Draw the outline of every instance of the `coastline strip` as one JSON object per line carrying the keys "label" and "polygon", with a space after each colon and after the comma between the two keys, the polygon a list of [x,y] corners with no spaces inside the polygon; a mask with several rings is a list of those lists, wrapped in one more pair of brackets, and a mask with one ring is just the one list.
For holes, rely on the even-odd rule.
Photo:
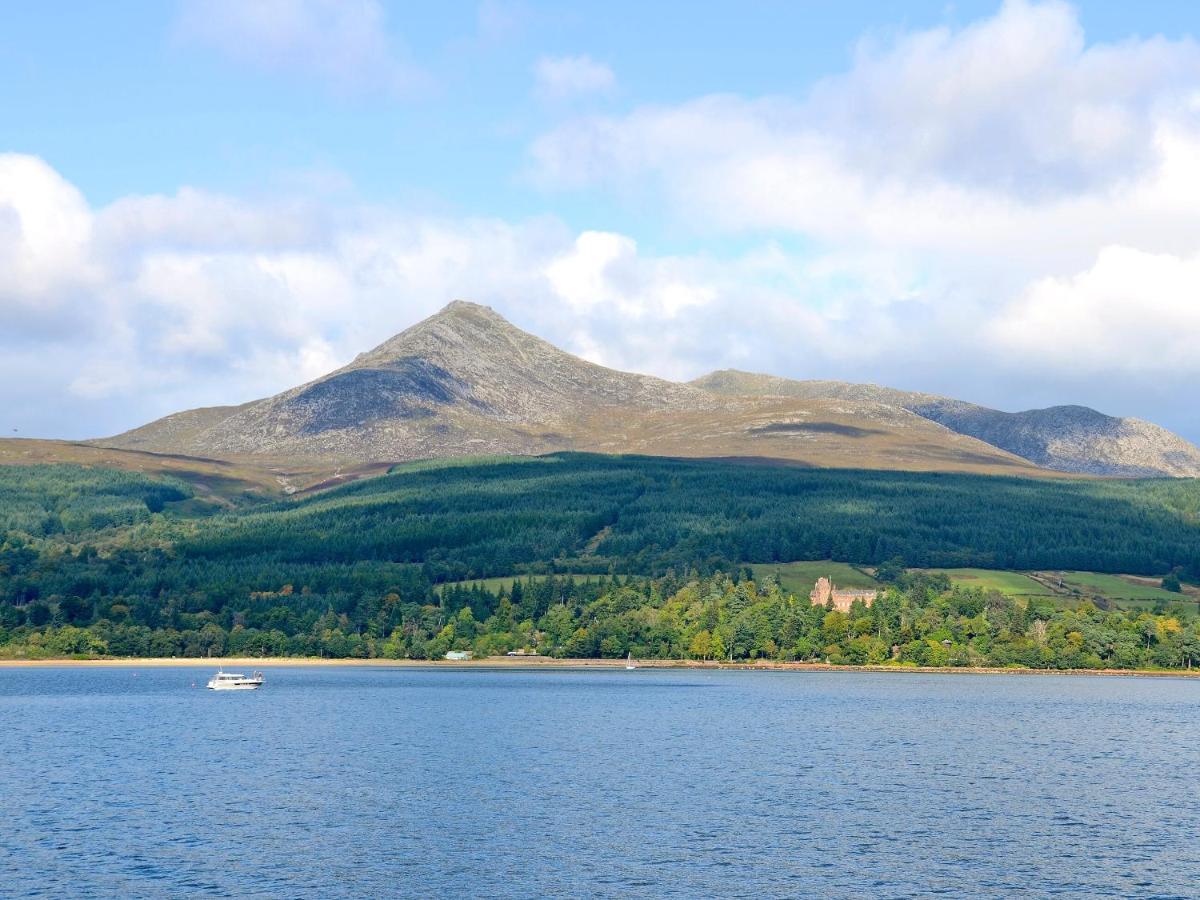
{"label": "coastline strip", "polygon": [[[94,658],[0,659],[0,668],[112,667],[116,668],[227,667],[259,668],[270,667],[357,667],[380,668],[553,670],[588,669],[625,669],[626,659],[559,659],[548,657],[491,657],[467,661],[390,659],[338,659],[307,657],[225,657],[221,658]],[[1056,675],[1122,677],[1165,677],[1188,678],[1200,677],[1200,670],[1054,669],[978,667],[857,666],[812,663],[764,661],[726,662],[674,659],[646,659],[637,661],[637,669],[674,669],[706,671],[826,672],[961,675]]]}

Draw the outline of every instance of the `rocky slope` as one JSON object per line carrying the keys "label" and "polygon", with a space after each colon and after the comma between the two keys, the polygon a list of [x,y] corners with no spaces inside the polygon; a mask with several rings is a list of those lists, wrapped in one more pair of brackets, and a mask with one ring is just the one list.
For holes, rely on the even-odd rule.
{"label": "rocky slope", "polygon": [[736,372],[719,372],[688,385],[613,370],[584,361],[517,328],[487,307],[457,301],[334,372],[280,394],[239,406],[207,408],[178,413],[115,437],[92,442],[103,447],[262,463],[286,467],[326,465],[334,475],[362,465],[451,456],[542,453],[563,450],[681,456],[771,458],[812,465],[1039,474],[1048,468],[1109,474],[1200,473],[1200,450],[1149,424],[1109,418],[1089,410],[1004,414],[940,397],[837,382],[800,382]]}
{"label": "rocky slope", "polygon": [[1069,472],[1132,477],[1153,476],[1200,477],[1200,449],[1161,427],[1138,419],[1108,416],[1087,407],[1064,406],[1010,413],[930,394],[907,392],[881,386],[825,381],[798,381],[772,376],[723,369],[693,381],[692,385],[720,396],[773,396],[806,399],[872,401],[902,408],[962,435],[970,436],[1048,469]]}
{"label": "rocky slope", "polygon": [[896,406],[865,399],[720,396],[697,387],[608,369],[582,360],[516,328],[487,307],[457,301],[331,374],[269,398],[234,407],[210,408],[179,413],[95,444],[108,447],[226,459],[253,459],[288,466],[324,461],[334,467],[435,457],[492,454],[532,454],[563,450],[641,453],[672,456],[773,458],[814,465],[1000,472],[1038,472],[1025,461]]}
{"label": "rocky slope", "polygon": [[197,410],[176,414],[103,442],[106,446],[222,457],[242,455],[359,460],[403,460],[465,454],[534,453],[570,448],[580,419],[606,409],[636,412],[664,409],[701,409],[729,404],[695,388],[645,376],[623,373],[590,364],[512,326],[489,308],[459,301],[357,358],[346,367],[281,394],[241,406]]}

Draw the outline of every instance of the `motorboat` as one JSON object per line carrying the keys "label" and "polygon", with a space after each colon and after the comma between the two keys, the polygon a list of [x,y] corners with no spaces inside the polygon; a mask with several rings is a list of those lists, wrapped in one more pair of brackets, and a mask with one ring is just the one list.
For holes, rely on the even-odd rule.
{"label": "motorboat", "polygon": [[220,669],[207,683],[207,688],[213,690],[253,690],[262,687],[266,681],[261,671],[255,671],[249,676],[242,673],[226,673]]}

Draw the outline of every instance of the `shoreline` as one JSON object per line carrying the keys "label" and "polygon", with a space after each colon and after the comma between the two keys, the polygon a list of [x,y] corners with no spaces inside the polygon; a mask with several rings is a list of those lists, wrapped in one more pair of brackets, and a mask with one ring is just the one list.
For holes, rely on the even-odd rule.
{"label": "shoreline", "polygon": [[[239,667],[249,669],[271,667],[362,667],[372,668],[564,670],[578,669],[625,670],[626,659],[557,659],[549,657],[491,657],[469,661],[390,659],[338,659],[307,657],[264,657],[173,658],[93,658],[0,659],[0,669],[81,667],[116,668],[186,668]],[[1113,677],[1189,678],[1200,677],[1200,670],[1072,669],[1048,669],[981,667],[929,667],[876,665],[858,666],[795,662],[721,662],[674,659],[666,660],[637,660],[637,669],[665,669],[711,671],[824,672],[958,675],[1059,675]]]}

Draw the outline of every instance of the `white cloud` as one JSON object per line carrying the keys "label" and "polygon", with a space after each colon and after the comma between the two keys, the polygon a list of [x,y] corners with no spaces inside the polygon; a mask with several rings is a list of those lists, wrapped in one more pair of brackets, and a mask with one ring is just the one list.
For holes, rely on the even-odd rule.
{"label": "white cloud", "polygon": [[534,68],[537,93],[544,98],[554,100],[568,99],[585,95],[610,93],[615,89],[616,81],[614,73],[608,66],[593,60],[587,55],[552,57],[546,56],[539,59]]}
{"label": "white cloud", "polygon": [[[662,208],[675,225],[707,237],[785,235],[805,250],[785,264],[796,275],[784,288],[820,312],[820,324],[833,341],[848,337],[862,352],[860,378],[889,353],[908,359],[902,373],[928,378],[921,386],[1012,407],[1041,402],[1090,402],[1115,412],[1193,417],[1192,437],[1200,431],[1184,395],[1199,374],[1196,260],[1200,254],[1200,47],[1192,39],[1134,38],[1113,44],[1087,44],[1075,10],[1064,4],[1009,1],[995,15],[961,29],[939,28],[860,43],[848,72],[823,80],[804,98],[712,95],[672,105],[640,106],[623,115],[571,118],[533,142],[530,153],[532,179],[549,190],[604,189],[640,207]],[[861,338],[839,326],[858,317]],[[1153,394],[1155,410],[1137,408]],[[838,354],[825,348],[825,366]]]}
{"label": "white cloud", "polygon": [[889,44],[863,42],[850,73],[821,82],[811,97],[808,112],[859,169],[1001,190],[1020,196],[1056,195],[1094,188],[1121,179],[1154,160],[1153,133],[1156,119],[1193,93],[1200,75],[1200,50],[1192,41],[1130,40],[1119,44],[1088,46],[1074,9],[1062,2],[1033,3],[1010,0],[995,15],[955,32],[945,28],[906,34]]}
{"label": "white cloud", "polygon": [[175,31],[182,41],[213,49],[236,62],[273,71],[310,73],[344,91],[365,91],[406,92],[423,83],[426,76],[403,54],[387,31],[383,7],[375,0],[184,0]]}
{"label": "white cloud", "polygon": [[[128,197],[93,211],[71,185],[38,159],[0,158],[0,258],[25,262],[0,269],[0,403],[27,433],[80,437],[120,430],[177,409],[243,401],[276,392],[332,369],[459,296],[491,304],[522,326],[602,364],[682,379],[726,365],[795,375],[873,380],[1003,403],[1006,396],[985,393],[1013,383],[1014,371],[1030,373],[1054,402],[1078,401],[1153,418],[1163,409],[1182,409],[1200,372],[1200,357],[1187,350],[1196,337],[1197,258],[1112,247],[1072,277],[1035,279],[998,309],[964,299],[961,289],[895,253],[878,250],[796,254],[770,241],[734,257],[646,255],[628,234],[571,231],[553,218],[511,223],[493,219],[431,220],[379,207],[324,207],[308,202],[255,203],[185,189],[172,196]],[[1160,395],[1159,406],[1146,407],[1147,384]]]}
{"label": "white cloud", "polygon": [[982,270],[989,285],[996,276],[1026,278],[1076,271],[1091,263],[1100,248],[1114,243],[1182,253],[1189,250],[1200,221],[1200,51],[1193,41],[1131,40],[1115,45],[1086,46],[1075,14],[1067,5],[1008,2],[995,16],[956,32],[948,29],[902,34],[887,44],[862,44],[850,72],[824,81],[804,100],[715,95],[675,105],[640,107],[623,116],[593,116],[573,119],[537,139],[531,149],[533,179],[550,188],[614,187],[632,197],[662,196],[681,223],[712,232],[794,231],[828,248],[878,248],[909,253],[950,280]]}
{"label": "white cloud", "polygon": [[86,284],[90,277],[86,261],[87,247],[91,237],[91,217],[86,202],[80,193],[39,158],[15,154],[0,154],[0,294],[29,309],[53,305],[60,293],[74,285]]}
{"label": "white cloud", "polygon": [[[0,198],[19,193],[29,230],[0,231],[0,256],[13,258],[29,246],[41,247],[38,267],[10,270],[0,297],[0,406],[22,412],[21,429],[76,438],[117,431],[184,407],[243,402],[323,374],[458,297],[489,303],[532,331],[605,364],[682,379],[725,363],[777,368],[794,349],[787,343],[765,348],[754,334],[802,335],[825,348],[807,352],[810,358],[836,362],[852,331],[860,352],[884,326],[861,327],[851,312],[863,299],[853,294],[821,311],[813,302],[812,285],[854,280],[834,259],[808,267],[770,247],[725,261],[698,256],[646,256],[629,236],[605,232],[573,233],[556,220],[427,219],[380,207],[319,207],[309,202],[251,203],[185,188],[172,196],[130,196],[92,210],[73,187],[38,159],[12,157],[0,169]],[[73,221],[69,241],[44,222]],[[23,309],[53,310],[35,321],[17,314]]]}
{"label": "white cloud", "polygon": [[1200,377],[1197,346],[1200,335],[1200,253],[1185,258],[1121,247],[1104,248],[1091,268],[1067,278],[1047,278],[1037,281],[990,323],[990,336],[1002,352],[1027,365],[1033,364],[1041,368],[1065,368],[1090,375],[1117,372],[1132,374],[1170,375],[1182,372]]}
{"label": "white cloud", "polygon": [[613,305],[622,301],[622,293],[618,285],[612,282],[622,280],[620,268],[627,265],[636,255],[636,244],[632,239],[619,234],[595,232],[586,232],[578,237],[573,248],[553,261],[546,269],[547,278],[559,295],[576,311],[586,311],[602,304]]}

